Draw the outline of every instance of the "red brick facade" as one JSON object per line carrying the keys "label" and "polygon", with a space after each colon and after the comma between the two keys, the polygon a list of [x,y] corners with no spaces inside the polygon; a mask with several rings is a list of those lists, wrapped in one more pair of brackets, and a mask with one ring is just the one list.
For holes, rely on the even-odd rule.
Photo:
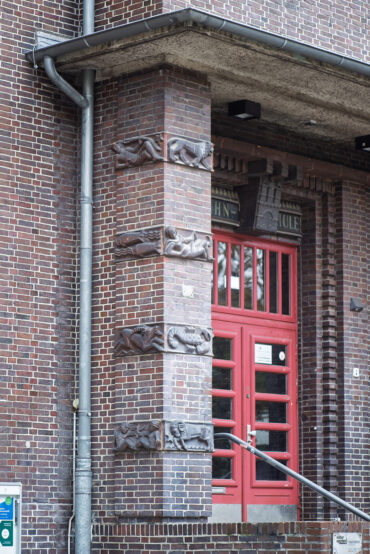
{"label": "red brick facade", "polygon": [[[211,422],[211,353],[168,345],[168,330],[193,327],[204,342],[211,327],[211,260],[163,255],[168,226],[187,238],[193,232],[203,240],[211,234],[211,179],[237,184],[240,177],[235,160],[269,159],[302,168],[302,179],[284,185],[283,196],[298,203],[302,210],[302,237],[299,243],[298,291],[299,295],[299,453],[301,473],[364,511],[370,509],[368,498],[369,478],[368,260],[369,153],[346,152],[334,143],[314,142],[259,122],[232,123],[212,105],[212,89],[206,74],[177,67],[166,60],[159,66],[95,84],[94,152],[94,237],[93,262],[92,387],[93,552],[155,551],[330,552],[332,532],[363,532],[363,553],[369,551],[369,528],[307,489],[301,489],[300,522],[268,524],[207,524],[211,511],[211,452],[201,443],[201,452],[166,449],[114,452],[115,434],[122,424],[197,422],[201,428]],[[15,2],[3,3],[2,77],[0,103],[2,121],[0,268],[1,305],[0,310],[0,482],[21,482],[23,487],[22,551],[26,554],[66,553],[68,520],[72,514],[72,466],[73,400],[79,397],[75,371],[78,364],[78,300],[80,111],[51,83],[42,70],[31,67],[23,53],[33,48],[36,30],[74,37],[80,32],[81,11],[75,2]],[[365,3],[336,1],[328,13],[327,2],[226,3],[142,2],[96,1],[96,30],[191,6],[366,62],[370,59],[365,47]],[[118,141],[157,136],[161,159],[119,169],[112,145]],[[194,167],[169,160],[167,146],[177,136],[198,144],[214,143],[214,173],[202,165]],[[116,257],[117,236],[156,229],[161,235],[158,252],[143,256]],[[141,326],[163,333],[164,351],[115,352],[118,337]],[[351,298],[362,303],[362,312],[350,311]],[[339,517],[345,522],[318,522]]]}

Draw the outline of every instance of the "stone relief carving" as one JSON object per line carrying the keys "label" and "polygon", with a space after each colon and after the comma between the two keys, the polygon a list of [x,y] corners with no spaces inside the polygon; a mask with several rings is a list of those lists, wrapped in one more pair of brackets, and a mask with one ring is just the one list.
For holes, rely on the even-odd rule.
{"label": "stone relief carving", "polygon": [[211,342],[212,336],[211,332],[206,329],[197,328],[189,326],[174,326],[169,329],[167,336],[168,345],[173,349],[178,351],[191,353],[199,355],[207,354],[211,349]]}
{"label": "stone relief carving", "polygon": [[142,257],[151,256],[157,254],[161,254],[162,250],[161,232],[161,228],[155,228],[151,229],[141,230],[124,233],[118,236],[115,240],[115,255],[117,259],[125,259],[135,257]]}
{"label": "stone relief carving", "polygon": [[162,352],[164,349],[164,336],[161,328],[157,325],[141,325],[141,326],[122,328],[116,332],[114,343],[114,356],[116,357],[146,353]]}
{"label": "stone relief carving", "polygon": [[161,436],[161,422],[157,421],[150,421],[152,422],[138,423],[123,423],[114,431],[115,441],[114,451],[119,452],[143,450],[160,450],[162,445]]}
{"label": "stone relief carving", "polygon": [[141,136],[130,139],[117,141],[112,145],[112,149],[116,152],[116,169],[124,169],[128,167],[132,167],[152,162],[163,161],[161,141],[163,141],[163,136],[160,134],[156,134],[152,136]]}
{"label": "stone relief carving", "polygon": [[212,425],[208,424],[194,423],[179,421],[172,422],[165,422],[165,433],[164,450],[196,451],[213,452],[213,432]]}
{"label": "stone relief carving", "polygon": [[199,141],[188,139],[181,137],[173,137],[168,140],[167,144],[168,160],[175,163],[179,163],[184,165],[201,169],[211,170],[212,168],[211,164],[212,160],[213,147],[212,143],[205,141]]}
{"label": "stone relief carving", "polygon": [[198,259],[210,261],[212,260],[211,251],[211,246],[212,242],[211,237],[207,235],[200,237],[193,231],[189,236],[185,237],[178,232],[176,228],[170,226],[165,229],[165,241],[164,254],[168,256],[174,256],[189,259]]}

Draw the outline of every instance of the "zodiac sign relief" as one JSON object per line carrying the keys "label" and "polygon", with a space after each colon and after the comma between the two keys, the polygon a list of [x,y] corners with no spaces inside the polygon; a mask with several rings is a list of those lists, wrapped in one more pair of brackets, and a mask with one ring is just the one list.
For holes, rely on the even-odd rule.
{"label": "zodiac sign relief", "polygon": [[188,326],[184,327],[180,326],[171,327],[168,332],[167,339],[169,346],[174,349],[180,350],[198,355],[206,354],[210,351],[212,335],[207,329],[198,329]]}
{"label": "zodiac sign relief", "polygon": [[193,231],[190,236],[186,237],[178,233],[177,229],[171,226],[170,226],[165,229],[165,245],[164,254],[168,256],[175,256],[187,259],[199,259],[208,261],[212,261],[212,257],[210,253],[211,243],[212,245],[211,237],[207,235],[200,237]]}
{"label": "zodiac sign relief", "polygon": [[151,421],[153,422],[139,423],[123,423],[114,431],[115,441],[115,446],[114,451],[119,452],[143,450],[158,450],[162,447],[161,434],[161,425],[159,421]]}
{"label": "zodiac sign relief", "polygon": [[117,141],[112,145],[112,149],[117,153],[116,162],[116,169],[124,169],[128,167],[132,167],[141,165],[145,163],[155,162],[164,160],[162,153],[162,148],[157,142],[164,140],[161,135],[154,135],[154,138],[147,136],[141,136],[130,139]]}
{"label": "zodiac sign relief", "polygon": [[131,328],[123,328],[117,331],[114,342],[114,356],[119,357],[129,355],[152,353],[161,352],[164,350],[164,337],[160,327],[156,325],[152,326],[146,325],[142,325]]}
{"label": "zodiac sign relief", "polygon": [[150,229],[128,232],[118,236],[115,240],[115,255],[117,259],[124,259],[136,257],[140,258],[157,254],[161,254],[162,249],[161,242],[161,230],[157,228],[158,229]]}
{"label": "zodiac sign relief", "polygon": [[165,422],[165,450],[172,450],[197,451],[212,452],[213,450],[213,441],[212,426],[204,424],[194,423],[179,421],[173,422]]}
{"label": "zodiac sign relief", "polygon": [[212,170],[212,159],[213,147],[212,143],[205,141],[197,141],[179,137],[173,137],[167,141],[168,160],[175,163],[185,164],[184,165],[201,169]]}

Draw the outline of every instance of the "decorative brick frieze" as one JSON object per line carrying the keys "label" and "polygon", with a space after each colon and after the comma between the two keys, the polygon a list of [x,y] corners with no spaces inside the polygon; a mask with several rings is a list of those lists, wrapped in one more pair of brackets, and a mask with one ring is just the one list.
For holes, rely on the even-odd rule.
{"label": "decorative brick frieze", "polygon": [[116,331],[114,339],[114,356],[119,357],[129,355],[147,354],[155,352],[163,352],[165,343],[162,326],[156,325],[141,325],[137,326],[123,328]]}
{"label": "decorative brick frieze", "polygon": [[115,454],[127,452],[148,450],[209,452],[213,452],[213,425],[202,422],[186,422],[182,420],[174,421],[160,421],[155,420],[148,422],[129,422],[123,423],[114,431],[115,445],[114,450]]}
{"label": "decorative brick frieze", "polygon": [[212,241],[211,234],[206,234],[201,232],[178,229],[173,226],[169,226],[165,228],[159,227],[125,232],[116,237],[114,244],[115,257],[117,261],[163,255],[167,256],[193,260],[212,261]]}
{"label": "decorative brick frieze", "polygon": [[148,136],[144,136],[144,135],[124,140],[119,140],[112,144],[112,148],[116,154],[116,169],[119,170],[142,165],[144,164],[162,161],[164,160],[163,153],[163,135],[159,133]]}
{"label": "decorative brick frieze", "polygon": [[171,351],[183,352],[184,353],[200,355],[212,355],[212,332],[208,329],[198,328],[191,326],[183,326],[177,325],[168,328],[167,335],[167,343]]}

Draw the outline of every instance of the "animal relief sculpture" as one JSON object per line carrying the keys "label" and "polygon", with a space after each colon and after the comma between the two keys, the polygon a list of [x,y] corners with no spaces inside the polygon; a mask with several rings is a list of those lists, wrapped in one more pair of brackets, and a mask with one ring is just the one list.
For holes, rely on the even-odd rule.
{"label": "animal relief sculpture", "polygon": [[207,329],[198,329],[188,326],[176,326],[169,329],[167,337],[167,341],[170,347],[174,349],[198,355],[202,355],[206,354],[210,351],[212,335]]}
{"label": "animal relief sculpture", "polygon": [[197,141],[179,137],[174,137],[168,140],[167,144],[168,160],[175,163],[185,164],[184,165],[201,169],[211,170],[212,168],[211,164],[212,160],[213,147],[212,143],[205,141]]}
{"label": "animal relief sculpture", "polygon": [[119,452],[143,450],[156,450],[160,449],[162,444],[161,438],[160,421],[151,421],[153,422],[139,423],[123,423],[114,431],[115,441],[114,451],[118,453]]}
{"label": "animal relief sculpture", "polygon": [[114,342],[114,356],[117,357],[128,355],[162,352],[164,348],[164,336],[159,326],[140,325],[142,326],[123,328],[117,331]]}
{"label": "animal relief sculpture", "polygon": [[199,259],[208,261],[212,261],[212,257],[210,252],[211,244],[212,244],[211,237],[207,235],[199,238],[198,235],[193,231],[190,236],[186,237],[178,233],[178,232],[174,227],[170,226],[165,229],[165,243],[164,254],[168,256],[174,256],[189,259]]}
{"label": "animal relief sculpture", "polygon": [[124,169],[128,167],[132,167],[141,165],[147,163],[163,161],[162,148],[159,143],[164,138],[160,135],[154,135],[155,139],[150,136],[141,136],[130,139],[117,141],[112,145],[112,149],[116,152],[116,169]]}
{"label": "animal relief sculpture", "polygon": [[151,229],[135,231],[124,233],[115,239],[115,255],[117,259],[125,259],[137,257],[141,258],[158,254],[161,254],[162,250],[161,241],[161,230],[157,228],[158,229]]}
{"label": "animal relief sculpture", "polygon": [[213,435],[211,425],[208,425],[196,423],[191,423],[180,421],[173,422],[165,422],[165,450],[192,451],[196,451],[213,452]]}

